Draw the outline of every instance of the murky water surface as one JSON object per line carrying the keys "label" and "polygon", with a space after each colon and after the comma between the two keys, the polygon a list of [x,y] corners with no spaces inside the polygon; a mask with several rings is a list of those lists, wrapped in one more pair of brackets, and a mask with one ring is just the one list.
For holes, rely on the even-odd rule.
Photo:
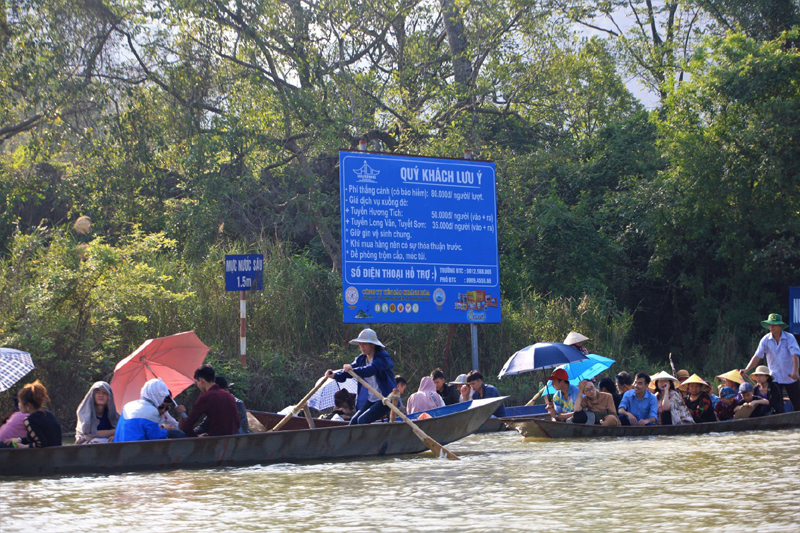
{"label": "murky water surface", "polygon": [[800,430],[616,440],[529,441],[512,432],[469,437],[448,447],[462,457],[460,462],[441,460],[429,454],[392,458],[295,465],[289,464],[192,471],[0,481],[0,531],[151,531],[334,531],[338,532],[395,531],[465,532],[490,531],[746,531],[800,531]]}

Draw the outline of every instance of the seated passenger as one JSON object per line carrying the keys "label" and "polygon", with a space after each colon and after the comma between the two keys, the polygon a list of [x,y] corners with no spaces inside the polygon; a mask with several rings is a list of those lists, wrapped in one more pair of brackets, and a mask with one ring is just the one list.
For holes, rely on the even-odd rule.
{"label": "seated passenger", "polygon": [[167,439],[169,431],[161,426],[162,422],[159,407],[171,401],[169,389],[161,379],[151,379],[144,384],[140,393],[140,399],[132,401],[126,404],[118,421],[114,438],[114,442],[126,442]]}
{"label": "seated passenger", "polygon": [[[462,401],[474,400],[486,398],[495,398],[501,396],[498,390],[493,386],[484,383],[482,374],[476,370],[473,370],[468,373],[466,378],[467,384],[462,387],[461,391]],[[505,405],[503,401],[492,416],[497,417],[505,417]]]}
{"label": "seated passenger", "polygon": [[437,392],[433,379],[429,376],[426,376],[421,379],[419,390],[410,396],[408,402],[408,414],[431,410],[436,408],[445,406],[444,400]]}
{"label": "seated passenger", "polygon": [[677,378],[663,371],[651,377],[655,385],[658,406],[659,420],[661,425],[673,425],[694,424],[693,417],[686,406],[682,395],[676,390],[676,386],[680,383]]}
{"label": "seated passenger", "polygon": [[712,422],[716,421],[716,417],[710,393],[712,387],[695,373],[691,377],[684,381],[680,387],[681,391],[687,393],[685,401],[686,405],[691,413],[695,423]]}
{"label": "seated passenger", "polygon": [[720,392],[723,387],[730,387],[733,391],[737,393],[737,402],[740,398],[738,395],[738,391],[739,387],[743,381],[741,374],[738,370],[733,370],[726,373],[716,376],[722,382],[719,388]]}
{"label": "seated passenger", "polygon": [[715,413],[718,421],[724,421],[733,419],[738,402],[737,398],[738,396],[737,392],[730,387],[725,386],[720,391],[720,402],[715,408]]}
{"label": "seated passenger", "polygon": [[76,411],[77,416],[75,444],[82,444],[108,442],[113,439],[119,415],[116,410],[112,391],[109,384],[103,381],[98,381],[93,384]]}
{"label": "seated passenger", "polygon": [[759,365],[751,375],[758,384],[754,387],[754,396],[758,398],[765,399],[769,402],[769,409],[763,414],[780,414],[785,412],[783,397],[780,386],[774,382],[771,372],[767,366],[763,365]]}
{"label": "seated passenger", "polygon": [[621,397],[628,391],[633,389],[633,377],[627,372],[624,371],[617,374],[616,378],[617,388],[619,393]]}
{"label": "seated passenger", "polygon": [[585,424],[600,424],[606,426],[619,426],[620,422],[616,414],[616,408],[611,394],[598,391],[594,383],[588,380],[584,380],[579,383],[578,388],[579,391],[574,404],[574,414],[572,418],[572,423]]}
{"label": "seated passenger", "polygon": [[24,448],[40,448],[58,446],[62,446],[62,437],[61,426],[53,413],[45,408],[50,402],[47,390],[37,379],[35,382],[24,385],[17,395],[20,411],[29,415],[23,422],[26,430],[26,436],[10,438],[4,440],[5,447]]}
{"label": "seated passenger", "polygon": [[439,368],[437,368],[432,371],[430,376],[433,380],[436,387],[437,392],[442,398],[446,406],[447,405],[451,405],[459,403],[459,387],[447,383],[444,372]]}
{"label": "seated passenger", "polygon": [[[240,429],[239,414],[235,400],[232,394],[217,385],[215,371],[211,365],[204,364],[195,371],[194,376],[195,384],[202,393],[196,400],[191,411],[186,418],[180,422],[180,428],[187,436],[192,437],[197,435],[194,430],[203,415],[207,417],[208,424],[205,428],[205,434],[211,436],[236,435]],[[175,411],[179,413],[186,413],[184,405],[178,405]]]}
{"label": "seated passenger", "polygon": [[552,401],[546,401],[545,405],[547,411],[554,421],[565,421],[573,417],[575,406],[575,402],[579,394],[578,387],[569,383],[569,376],[565,369],[556,369],[547,381],[552,381],[552,385],[556,392],[553,396]]}
{"label": "seated passenger", "polygon": [[624,393],[618,410],[620,421],[622,425],[642,426],[656,424],[658,417],[658,403],[656,397],[647,389],[650,382],[650,376],[644,372],[640,372],[636,374],[632,389]]}
{"label": "seated passenger", "polygon": [[597,385],[597,389],[601,392],[605,392],[611,394],[615,404],[615,414],[619,406],[619,402],[621,401],[621,395],[617,391],[613,378],[605,377],[600,380]]}
{"label": "seated passenger", "polygon": [[741,399],[738,405],[735,409],[735,418],[753,418],[770,414],[770,409],[769,400],[755,397],[753,384],[743,382],[739,389]]}
{"label": "seated passenger", "polygon": [[402,397],[406,390],[407,386],[407,380],[403,376],[399,375],[395,375],[396,386],[393,392],[400,396],[397,401],[397,405],[398,409],[405,414],[407,414],[406,407],[403,402]]}
{"label": "seated passenger", "polygon": [[335,406],[333,411],[328,415],[321,417],[341,421],[349,421],[355,413],[355,403],[356,395],[345,389],[339,389],[334,395],[334,402]]}
{"label": "seated passenger", "polygon": [[[226,378],[222,376],[215,376],[215,382],[221,389],[230,393],[233,397],[236,403],[240,426],[239,427],[238,434],[249,434],[250,432],[249,423],[247,417],[247,409],[245,403],[231,392],[228,388],[234,384],[232,383],[229,384]],[[207,433],[207,431],[202,431],[203,433]],[[207,420],[203,423],[207,423]]]}
{"label": "seated passenger", "polygon": [[27,431],[24,424],[25,419],[29,416],[27,413],[22,413],[19,409],[19,401],[16,395],[13,398],[13,412],[6,417],[0,426],[0,442],[14,438],[23,438],[27,436]]}

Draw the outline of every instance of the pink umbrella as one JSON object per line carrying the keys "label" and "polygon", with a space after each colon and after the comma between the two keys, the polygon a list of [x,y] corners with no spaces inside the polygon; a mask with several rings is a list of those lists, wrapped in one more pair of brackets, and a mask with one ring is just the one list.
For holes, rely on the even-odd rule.
{"label": "pink umbrella", "polygon": [[129,402],[139,399],[141,389],[145,382],[151,379],[162,378],[174,397],[195,383],[193,377],[195,371],[203,362],[209,349],[192,330],[170,336],[147,340],[135,351],[117,364],[111,382],[111,386],[118,412]]}

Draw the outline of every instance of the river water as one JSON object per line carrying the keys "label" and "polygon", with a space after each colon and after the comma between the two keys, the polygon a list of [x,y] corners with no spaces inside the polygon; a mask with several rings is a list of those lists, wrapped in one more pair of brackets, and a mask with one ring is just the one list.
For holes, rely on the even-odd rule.
{"label": "river water", "polygon": [[519,531],[719,531],[800,532],[800,430],[732,434],[562,441],[524,439],[514,432],[472,436],[447,446],[463,460],[449,461],[427,454],[391,458],[169,472],[0,481],[0,532],[98,531],[141,532],[220,530],[225,531],[317,531],[322,532],[423,531],[438,532]]}

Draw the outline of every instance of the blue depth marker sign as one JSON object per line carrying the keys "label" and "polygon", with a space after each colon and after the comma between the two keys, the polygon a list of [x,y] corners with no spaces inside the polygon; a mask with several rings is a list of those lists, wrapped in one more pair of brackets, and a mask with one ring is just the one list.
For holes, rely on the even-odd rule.
{"label": "blue depth marker sign", "polygon": [[344,323],[500,323],[501,319],[497,229],[495,164],[489,162],[388,155],[340,151],[340,176],[344,317]]}
{"label": "blue depth marker sign", "polygon": [[796,286],[791,286],[789,289],[789,332],[796,335],[800,333],[800,287]]}
{"label": "blue depth marker sign", "polygon": [[225,291],[240,291],[263,290],[263,254],[252,254],[250,255],[225,255]]}

